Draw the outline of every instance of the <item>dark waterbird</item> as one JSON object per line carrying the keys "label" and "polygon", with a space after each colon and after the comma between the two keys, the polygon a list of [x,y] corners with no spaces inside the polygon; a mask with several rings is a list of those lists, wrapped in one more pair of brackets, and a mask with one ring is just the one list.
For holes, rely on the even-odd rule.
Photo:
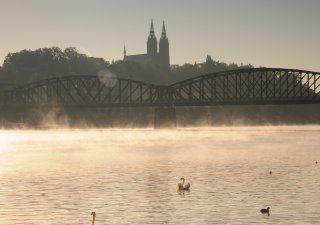
{"label": "dark waterbird", "polygon": [[270,171],[269,174],[272,175],[272,171]]}
{"label": "dark waterbird", "polygon": [[262,209],[259,211],[263,214],[268,214],[268,217],[270,215],[269,211],[270,207],[267,207],[267,209]]}
{"label": "dark waterbird", "polygon": [[90,214],[93,215],[92,224],[93,225],[94,225],[95,221],[96,214],[97,213],[93,212]]}
{"label": "dark waterbird", "polygon": [[315,161],[315,164],[318,164],[318,161]]}

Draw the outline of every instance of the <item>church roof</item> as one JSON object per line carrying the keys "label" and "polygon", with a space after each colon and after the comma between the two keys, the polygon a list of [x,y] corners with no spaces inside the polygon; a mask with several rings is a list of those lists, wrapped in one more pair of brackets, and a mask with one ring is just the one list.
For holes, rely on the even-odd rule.
{"label": "church roof", "polygon": [[137,55],[129,55],[124,57],[124,61],[131,61],[139,63],[141,63],[150,58],[149,57],[147,54],[139,54]]}

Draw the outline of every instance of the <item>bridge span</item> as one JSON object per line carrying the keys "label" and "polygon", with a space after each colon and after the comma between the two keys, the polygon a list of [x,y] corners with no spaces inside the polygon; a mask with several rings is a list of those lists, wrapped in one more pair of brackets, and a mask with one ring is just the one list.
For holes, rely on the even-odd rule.
{"label": "bridge span", "polygon": [[1,101],[1,107],[10,108],[18,107],[23,108],[43,107],[47,108],[54,107],[145,107],[147,106],[156,107],[156,117],[160,120],[166,114],[171,114],[170,118],[175,120],[174,106],[181,106],[235,105],[261,105],[284,104],[316,104],[320,103],[320,73],[316,72],[292,69],[274,68],[251,68],[217,72],[203,75],[165,86],[161,86],[138,81],[119,78],[112,78],[90,75],[57,77],[32,83],[14,88],[1,93],[0,97]]}

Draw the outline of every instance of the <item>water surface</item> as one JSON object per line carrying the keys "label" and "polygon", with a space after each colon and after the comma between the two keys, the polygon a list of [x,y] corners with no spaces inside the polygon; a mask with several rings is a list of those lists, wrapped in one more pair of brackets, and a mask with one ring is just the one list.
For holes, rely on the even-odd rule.
{"label": "water surface", "polygon": [[[320,218],[319,208],[320,202],[320,163],[315,164],[316,159],[320,162],[319,140],[320,136],[320,126],[302,126],[274,127],[233,127],[183,129],[171,131],[158,131],[145,129],[137,130],[47,130],[43,131],[21,130],[0,130],[0,225],[44,225],[91,224],[91,210],[97,213],[96,224],[255,224],[319,224]],[[191,191],[183,193],[177,192],[177,184],[183,175],[191,184]],[[269,217],[260,213],[260,208],[271,206]]]}

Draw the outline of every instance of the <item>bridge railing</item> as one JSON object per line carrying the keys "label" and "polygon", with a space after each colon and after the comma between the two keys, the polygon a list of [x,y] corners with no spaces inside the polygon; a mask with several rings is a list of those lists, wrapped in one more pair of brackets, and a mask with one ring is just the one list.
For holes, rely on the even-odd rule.
{"label": "bridge railing", "polygon": [[190,105],[242,104],[247,104],[320,103],[320,74],[316,72],[297,70],[273,68],[253,68],[219,72],[200,76],[179,82],[169,86],[159,86],[133,80],[112,78],[108,79],[102,79],[97,76],[75,76],[55,78],[36,82],[4,92],[0,96],[2,106],[20,106],[31,107],[40,106],[49,107],[53,106],[74,107],[106,107],[151,106]]}

